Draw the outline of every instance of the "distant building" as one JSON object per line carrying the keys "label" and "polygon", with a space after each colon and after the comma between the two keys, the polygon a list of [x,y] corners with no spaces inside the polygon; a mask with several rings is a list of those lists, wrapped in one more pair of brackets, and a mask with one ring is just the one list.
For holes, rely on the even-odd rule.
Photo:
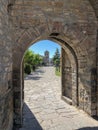
{"label": "distant building", "polygon": [[46,50],[44,53],[44,56],[40,55],[41,58],[43,59],[42,64],[42,65],[47,66],[52,66],[53,65],[53,61],[52,58],[49,57],[49,51]]}
{"label": "distant building", "polygon": [[43,61],[46,66],[49,66],[49,51],[46,50],[44,53],[44,56]]}

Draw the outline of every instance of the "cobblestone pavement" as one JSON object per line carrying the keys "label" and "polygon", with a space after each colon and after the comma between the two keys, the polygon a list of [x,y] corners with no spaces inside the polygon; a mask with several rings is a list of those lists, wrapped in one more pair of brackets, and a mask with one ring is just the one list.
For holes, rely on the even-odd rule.
{"label": "cobblestone pavement", "polygon": [[19,129],[22,130],[98,130],[98,121],[97,121],[90,117],[85,113],[81,110],[79,110],[74,107],[69,105],[62,100],[61,99],[61,81],[60,77],[55,76],[53,67],[44,67],[38,70],[34,73],[25,78],[25,101],[23,113],[23,128]]}

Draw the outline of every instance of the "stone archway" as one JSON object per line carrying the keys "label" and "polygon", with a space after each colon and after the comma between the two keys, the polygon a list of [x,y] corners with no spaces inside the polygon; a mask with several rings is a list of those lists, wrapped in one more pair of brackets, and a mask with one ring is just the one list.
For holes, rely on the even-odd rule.
{"label": "stone archway", "polygon": [[[67,98],[71,98],[72,102],[71,100],[71,104],[76,105],[74,106],[78,106],[78,97],[79,99],[78,94],[78,64],[77,57],[74,51],[67,43],[62,40],[55,37],[50,36],[49,35],[48,40],[52,39],[50,40],[54,41],[61,46],[62,49],[61,54],[61,69],[62,77],[61,75],[62,87],[62,93],[61,97],[65,99],[65,101],[67,101],[70,99],[67,100]],[[70,78],[66,80],[65,79],[70,76],[68,76],[68,75],[69,71],[66,75],[67,70],[66,72],[66,68],[68,68],[68,71],[70,67],[70,73],[69,75],[72,77]],[[70,89],[68,93],[64,94],[65,92],[63,91],[67,91],[65,89],[67,88],[68,90],[69,85],[70,83],[71,94],[70,93]],[[22,73],[22,90],[24,87],[24,82],[23,84],[24,79],[23,75],[24,71]],[[70,61],[70,65],[68,66],[67,62],[65,62],[66,59],[69,63]],[[22,63],[22,71],[23,69],[23,61]],[[23,90],[23,94],[24,96],[24,92]],[[67,94],[69,95],[71,96],[67,96]],[[66,99],[63,97],[67,97]],[[68,81],[68,85],[67,83]],[[31,44],[32,46],[32,43]]]}
{"label": "stone archway", "polygon": [[[77,86],[79,85],[77,84],[82,85],[78,83],[79,76],[78,75],[78,69],[79,69],[78,65],[77,54],[69,44],[67,43],[62,39],[61,40],[61,35],[58,36],[60,37],[55,36],[57,37],[51,36],[50,35],[46,38],[48,39],[52,39],[50,40],[56,41],[60,44],[63,49],[61,50],[63,51],[62,54],[62,63],[65,63],[63,64],[62,65],[62,93],[64,89],[64,84],[66,84],[65,80],[64,79],[66,75],[64,74],[66,73],[63,73],[65,69],[66,62],[64,61],[66,57],[66,52],[71,62],[71,64],[70,64],[72,68],[72,73],[71,73],[73,77],[72,78],[72,79],[68,81],[71,82],[72,82],[72,104],[76,106],[80,105],[79,106],[79,107],[86,111],[86,109],[84,105],[84,99],[83,102],[82,106],[81,104],[81,100],[78,99],[83,98],[85,98],[81,96],[79,92],[82,89],[81,86]],[[21,125],[22,123],[22,115],[23,99],[23,90],[24,86],[22,85],[24,85],[23,80],[23,67],[22,62],[23,56],[25,51],[22,51],[21,49],[21,54],[19,58],[20,58],[18,62],[16,62],[14,68],[15,70],[13,72],[13,82],[15,87],[14,90],[14,111],[16,115],[14,120],[16,125]],[[31,42],[25,49],[27,49],[27,47],[28,47],[33,43]],[[85,95],[89,98],[90,95]],[[18,55],[14,55],[14,59],[15,57],[16,56]],[[88,103],[89,103],[89,101],[85,102]],[[86,91],[88,90],[83,89]],[[89,113],[88,110],[87,112]],[[62,96],[64,96],[63,94]],[[67,41],[68,43],[68,40]],[[16,67],[18,68],[15,68]]]}
{"label": "stone archway", "polygon": [[[65,73],[63,73],[65,69],[65,66],[66,64],[64,60],[65,60],[66,56],[65,54],[66,54],[70,57],[71,63],[72,71],[71,75],[73,76],[72,78],[74,79],[74,83],[72,79],[69,79],[69,82],[72,82],[71,86],[72,90],[72,104],[76,106],[78,106],[78,85],[77,87],[78,83],[78,78],[77,73],[78,73],[77,69],[78,71],[77,60],[76,55],[73,49],[65,42],[64,41],[52,36],[50,36],[47,38],[57,42],[62,48],[62,63],[61,67],[62,69],[62,78],[61,76],[62,84],[62,96],[60,97],[64,97],[63,92],[65,88],[63,87],[65,87],[64,84],[66,84],[65,77],[66,76]],[[17,62],[19,63],[15,65],[18,66],[18,71],[15,71],[13,76],[15,76],[15,82],[13,82],[17,85],[21,84],[20,85],[20,87],[18,87],[18,92],[16,91],[14,95],[15,96],[14,99],[15,106],[14,107],[15,112],[17,112],[15,119],[15,125],[21,125],[22,123],[22,110],[24,99],[24,78],[23,73],[24,75],[23,64],[23,58],[25,51],[23,51],[21,56],[20,58],[20,62]],[[16,84],[16,79],[17,77],[18,84]],[[31,44],[32,46],[32,41]],[[26,49],[27,51],[27,48]],[[14,77],[13,78],[14,80]]]}
{"label": "stone archway", "polygon": [[[21,63],[23,55],[25,51],[31,44],[33,42],[44,39],[57,40],[61,45],[64,48],[65,44],[71,47],[75,53],[78,65],[77,64],[78,71],[74,73],[78,73],[76,77],[78,76],[78,82],[76,82],[78,85],[78,93],[77,91],[78,99],[78,103],[76,103],[77,101],[76,100],[74,104],[79,104],[79,107],[91,115],[97,115],[96,111],[97,111],[96,87],[96,85],[93,81],[93,76],[95,75],[94,71],[96,68],[96,57],[95,59],[96,51],[96,18],[92,8],[89,2],[90,1],[86,1],[76,0],[76,3],[65,1],[54,2],[50,2],[47,4],[46,1],[36,3],[36,1],[19,1],[17,0],[10,13],[10,19],[12,20],[13,30],[15,32],[13,35],[14,42],[13,47],[13,75],[14,97],[14,106],[15,120],[16,124],[21,124],[22,110],[22,98],[23,100],[22,91],[22,69],[22,65]],[[70,52],[68,50],[67,54],[69,58],[70,57],[69,59],[73,59]],[[83,9],[87,9],[85,11],[85,15],[82,14]],[[75,66],[75,62],[71,61],[70,66],[73,63]],[[46,3],[48,6],[47,9],[45,7]],[[35,14],[33,14],[29,12],[33,12]],[[87,4],[88,6],[90,8],[87,8]],[[30,5],[32,5],[32,9],[31,7]],[[76,99],[76,97],[73,98]],[[40,8],[39,10],[37,9]]]}
{"label": "stone archway", "polygon": [[[48,39],[50,35],[54,36],[64,41],[72,47],[77,57],[78,65],[78,93],[79,107],[88,113],[92,116],[97,115],[98,117],[98,77],[97,79],[98,73],[98,45],[97,43],[98,39],[97,35],[98,23],[98,4],[97,0],[73,0],[59,0],[55,1],[47,0],[1,0],[0,3],[1,8],[0,9],[0,74],[1,81],[0,82],[0,104],[1,108],[0,115],[0,128],[3,129],[8,130],[12,129],[13,117],[13,110],[15,116],[14,116],[16,124],[21,124],[21,118],[20,120],[22,109],[22,94],[21,87],[23,83],[21,79],[22,78],[21,69],[22,69],[21,62],[22,56],[27,47],[31,44],[32,41],[35,42],[41,39]],[[14,108],[13,105],[13,100],[14,98]],[[97,40],[96,39],[97,36]]]}

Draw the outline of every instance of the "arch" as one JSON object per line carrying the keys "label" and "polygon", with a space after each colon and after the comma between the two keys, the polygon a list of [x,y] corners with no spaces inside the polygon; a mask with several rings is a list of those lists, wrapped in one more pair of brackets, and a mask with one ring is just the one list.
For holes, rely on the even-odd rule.
{"label": "arch", "polygon": [[[73,72],[71,72],[72,77],[74,81],[73,80],[72,86],[74,86],[73,92],[74,90],[75,88],[75,92],[72,93],[74,93],[73,97],[72,98],[72,104],[76,106],[80,105],[79,104],[78,97],[79,99],[78,92],[78,60],[75,52],[71,46],[63,40],[62,39],[51,36],[49,36],[48,39],[57,43],[62,47],[62,52],[63,50],[61,58],[62,61],[60,62],[63,62],[62,64],[62,78],[61,76],[62,84],[62,96],[61,96],[63,99],[63,94],[64,84],[67,82],[65,82],[63,77],[65,77],[65,74],[63,73],[65,69],[64,66],[65,62],[64,64],[64,61],[63,61],[65,56],[66,59],[65,55],[67,54],[69,58],[71,63],[71,67]],[[22,60],[23,62],[23,57]],[[69,82],[71,82],[70,80]],[[23,54],[24,56],[24,53]]]}
{"label": "arch", "polygon": [[[14,86],[14,91],[15,89],[14,98],[14,111],[16,115],[14,122],[19,125],[22,124],[22,109],[24,94],[23,90],[24,88],[24,82],[22,81],[24,81],[23,77],[24,79],[23,75],[24,71],[23,73],[23,57],[25,52],[24,50],[20,56],[19,62],[16,62],[19,64],[15,65],[15,66],[19,67],[15,70],[13,70],[13,76],[14,82],[13,80]],[[71,91],[73,91],[72,100],[72,104],[76,106],[78,106],[79,101],[78,100],[78,64],[77,57],[72,47],[71,48],[69,44],[64,41],[60,39],[55,37],[49,36],[47,39],[54,41],[60,45],[67,54],[68,55],[71,62],[71,66],[73,70],[73,72],[71,73],[73,76],[74,81],[72,86],[75,86],[71,88],[75,88]],[[65,81],[63,79],[65,78],[63,78],[65,75],[62,70],[62,92],[64,88],[64,86],[63,85]],[[62,55],[63,53],[62,58],[62,62],[63,60],[63,59],[65,56],[63,52]],[[62,68],[65,69],[63,66],[64,66],[62,63]],[[15,90],[17,87],[17,91]],[[33,43],[35,43],[34,41]],[[61,93],[63,94],[63,92]],[[61,96],[63,97],[63,95]],[[26,49],[27,51],[27,48]]]}
{"label": "arch", "polygon": [[[14,39],[15,43],[13,45],[13,79],[14,93],[14,97],[15,101],[14,102],[17,107],[14,111],[16,116],[17,116],[16,124],[21,124],[22,119],[21,121],[20,116],[21,118],[22,100],[21,85],[23,84],[21,80],[22,74],[22,72],[20,68],[22,68],[22,64],[21,63],[23,55],[26,49],[31,45],[31,44],[33,40],[33,43],[39,40],[48,39],[53,40],[58,42],[64,47],[65,43],[68,49],[66,50],[70,58],[68,59],[73,59],[75,60],[71,60],[71,63],[75,61],[78,70],[76,71],[78,79],[77,77],[78,83],[77,81],[78,90],[77,94],[79,98],[78,99],[78,103],[79,107],[91,115],[96,115],[96,99],[92,100],[95,93],[95,90],[94,93],[91,92],[93,89],[92,79],[93,80],[91,75],[93,75],[92,72],[96,67],[95,63],[96,41],[96,26],[97,26],[95,14],[91,5],[89,1],[76,0],[76,1],[75,5],[72,1],[68,2],[67,0],[63,1],[58,0],[59,2],[54,2],[50,2],[47,8],[47,9],[42,5],[47,3],[43,0],[43,4],[40,3],[40,0],[37,4],[35,0],[32,3],[34,8],[30,8],[30,2],[25,1],[25,2],[17,0],[11,12],[11,18],[13,26],[13,30],[15,31],[14,36],[15,34]],[[33,19],[29,19],[32,17],[29,17],[28,10],[34,13],[34,15]],[[59,4],[60,1],[61,3],[60,5],[65,5],[59,10]],[[41,9],[37,10],[36,6],[40,8]],[[25,13],[23,14],[22,9],[24,9]],[[83,15],[83,10],[85,10],[85,12]],[[17,100],[21,98],[20,102]],[[36,18],[35,16],[37,16],[37,20]],[[21,109],[17,109],[21,107]],[[88,4],[88,9],[87,7]]]}

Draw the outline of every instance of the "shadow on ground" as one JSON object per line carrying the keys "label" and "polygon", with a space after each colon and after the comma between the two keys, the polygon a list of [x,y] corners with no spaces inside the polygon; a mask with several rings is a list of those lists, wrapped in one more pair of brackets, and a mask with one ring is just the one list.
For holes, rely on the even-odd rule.
{"label": "shadow on ground", "polygon": [[[23,124],[22,128],[14,129],[15,130],[43,130],[38,121],[30,109],[26,103],[24,103],[23,112]],[[78,130],[98,130],[98,127],[82,127],[84,128],[75,129]],[[65,130],[69,130],[67,129],[65,128]],[[57,128],[56,130],[58,130]]]}
{"label": "shadow on ground", "polygon": [[77,130],[98,130],[98,127],[84,127],[86,128],[81,128]]}
{"label": "shadow on ground", "polygon": [[43,77],[40,76],[45,72],[43,71],[38,69],[34,72],[33,72],[25,77],[24,79],[27,80],[38,80]]}
{"label": "shadow on ground", "polygon": [[36,70],[37,73],[43,74],[45,72],[42,70]]}
{"label": "shadow on ground", "polygon": [[29,75],[24,79],[27,80],[38,80],[42,77],[41,76],[37,76]]}
{"label": "shadow on ground", "polygon": [[24,103],[23,112],[23,124],[22,128],[18,129],[21,130],[43,130],[38,121],[34,115],[31,111],[29,107],[28,107],[26,103]]}

